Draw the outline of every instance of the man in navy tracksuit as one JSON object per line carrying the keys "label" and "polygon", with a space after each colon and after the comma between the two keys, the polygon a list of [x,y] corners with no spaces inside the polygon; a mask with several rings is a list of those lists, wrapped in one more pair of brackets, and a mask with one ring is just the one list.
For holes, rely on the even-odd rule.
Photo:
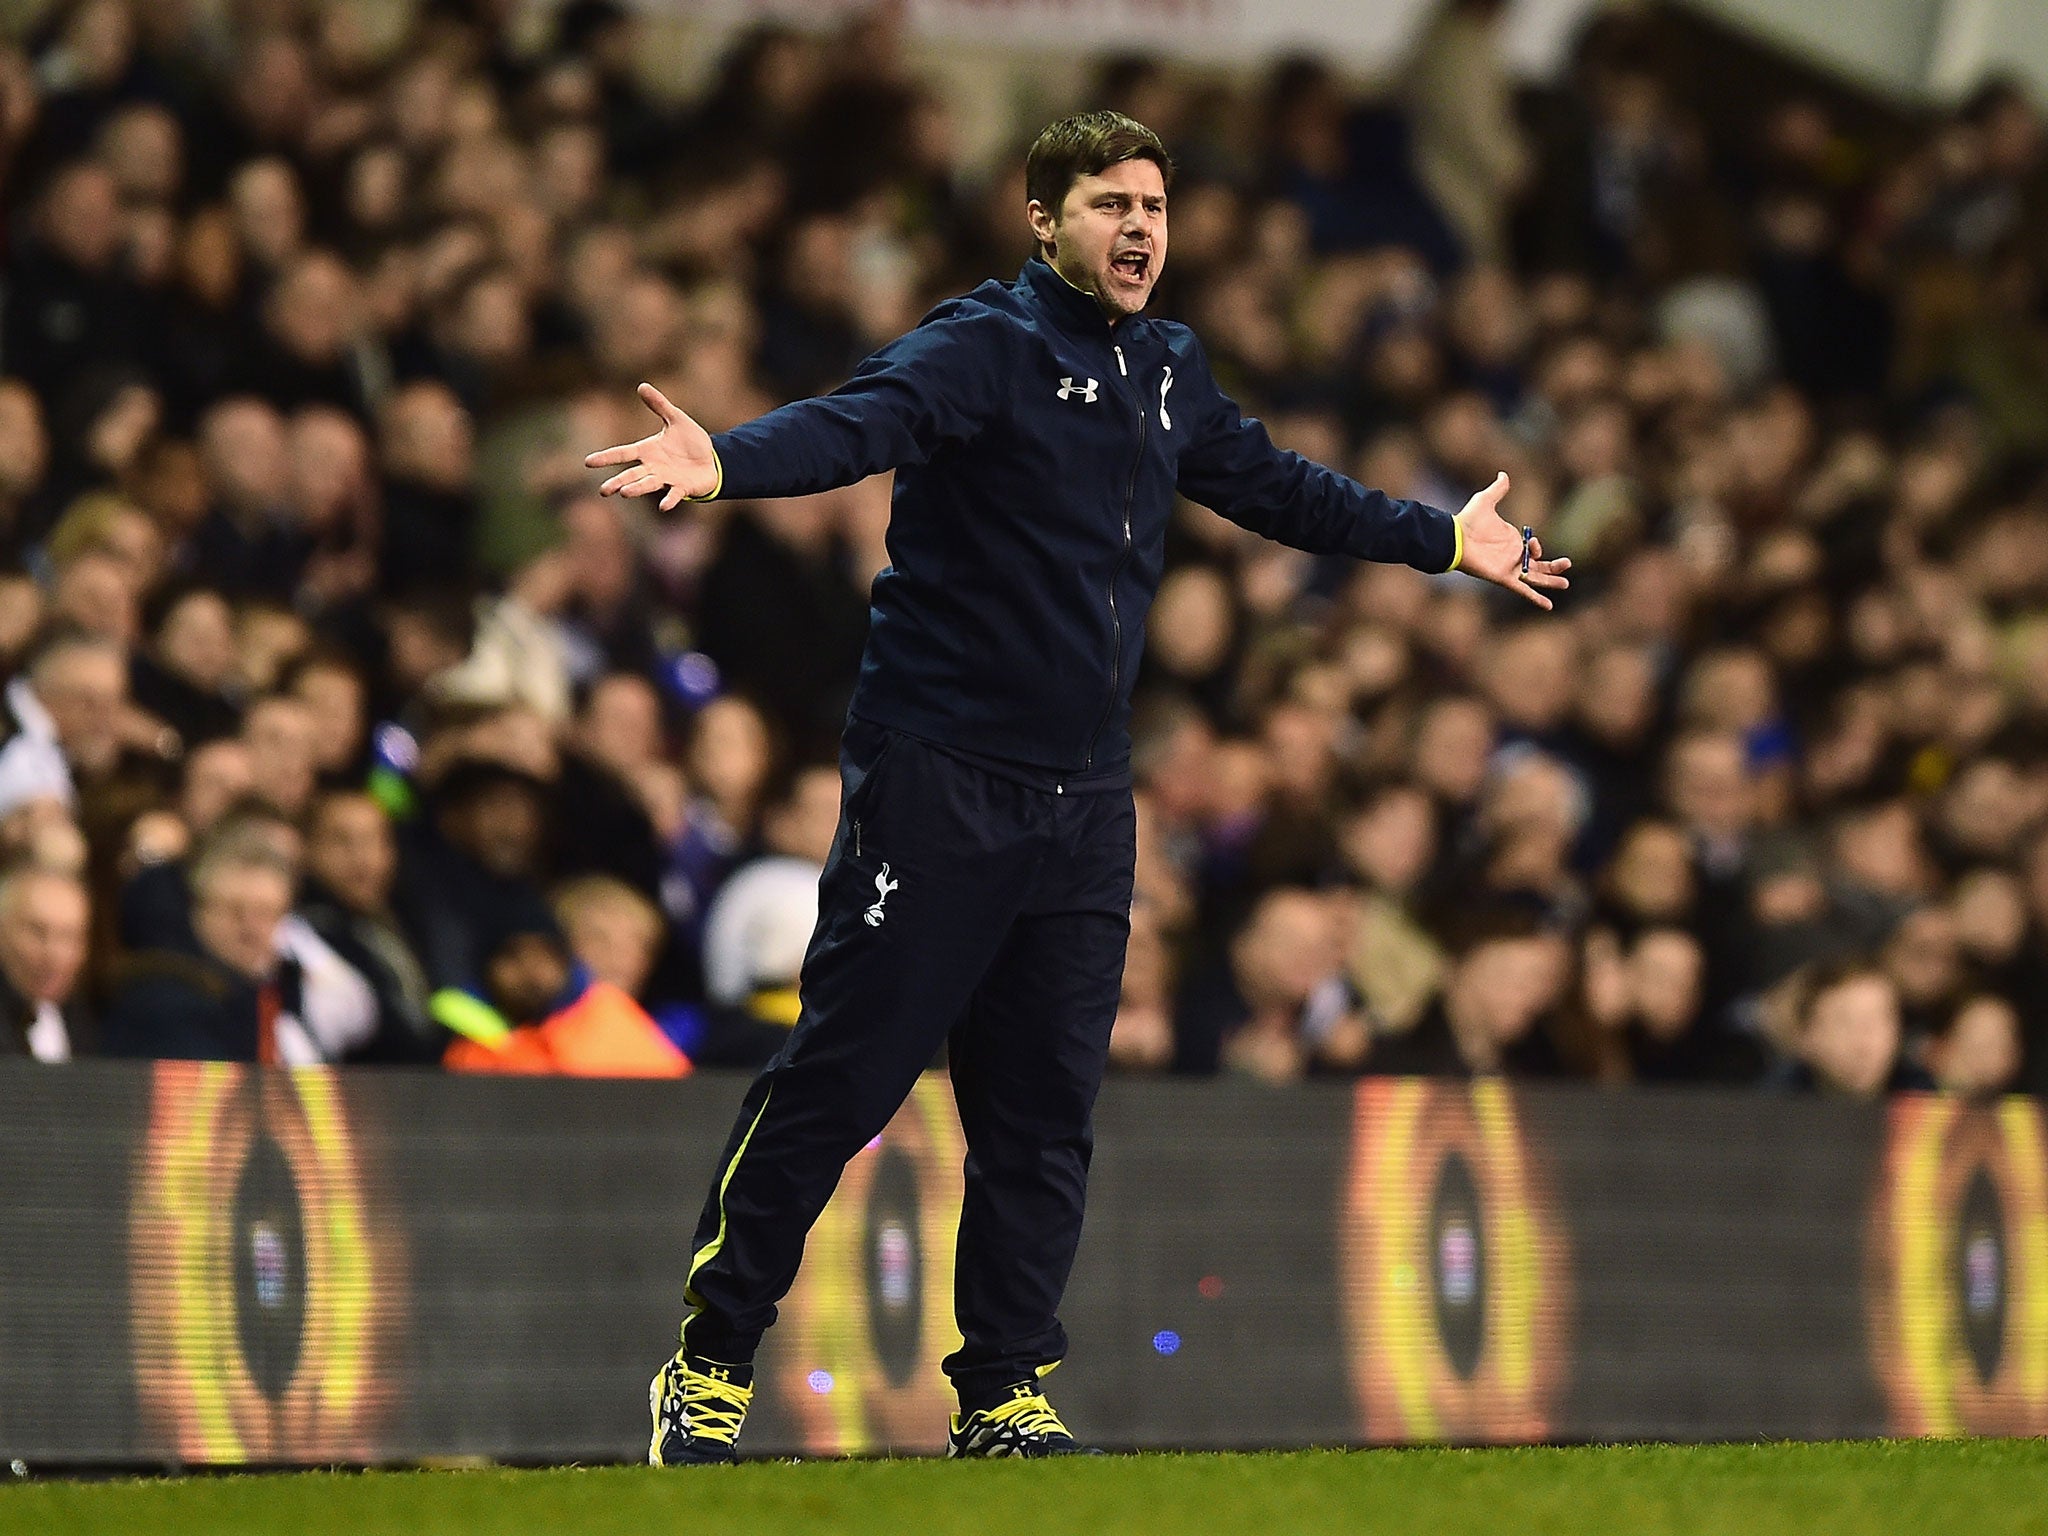
{"label": "man in navy tracksuit", "polygon": [[1569,561],[1525,558],[1525,539],[1497,515],[1504,475],[1456,515],[1386,496],[1276,446],[1216,385],[1200,343],[1184,325],[1139,318],[1166,257],[1168,156],[1154,134],[1106,111],[1062,120],[1042,133],[1027,161],[1028,216],[1041,250],[1012,285],[990,282],[934,311],[829,396],[797,402],[714,438],[648,385],[640,393],[664,424],[652,437],[589,456],[591,467],[624,465],[603,490],[681,500],[805,495],[896,470],[888,566],[873,584],[871,632],[844,739],[842,821],[820,883],[820,916],[803,966],[801,1021],[746,1096],[697,1231],[680,1351],[652,1383],[656,1464],[728,1460],[751,1397],[751,1361],[846,1161],[880,1131],[943,1044],[968,1148],[955,1278],[963,1347],[944,1363],[962,1402],[950,1443],[956,1455],[1054,1454],[1075,1446],[1037,1384],[1065,1352],[1057,1311],[1081,1230],[1094,1104],[1119,995],[1134,874],[1128,707],[1176,493],[1298,549],[1482,575],[1547,607]]}

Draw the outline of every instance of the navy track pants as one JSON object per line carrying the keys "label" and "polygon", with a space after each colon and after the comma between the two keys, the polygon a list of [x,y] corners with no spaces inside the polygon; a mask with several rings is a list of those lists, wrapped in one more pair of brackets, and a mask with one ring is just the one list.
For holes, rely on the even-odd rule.
{"label": "navy track pants", "polygon": [[968,1152],[956,1264],[956,1317],[965,1345],[944,1364],[964,1402],[974,1404],[1060,1360],[1067,1344],[1057,1313],[1081,1232],[1095,1102],[1120,991],[1133,886],[1135,818],[1130,790],[1040,786],[982,768],[923,740],[853,721],[842,746],[843,810],[821,883],[819,919],[804,961],[801,1016],[785,1046],[747,1092],[695,1235],[682,1340],[688,1352],[729,1363],[750,1361],[798,1269],[806,1236],[838,1184],[845,1163],[881,1131],[944,1045]]}

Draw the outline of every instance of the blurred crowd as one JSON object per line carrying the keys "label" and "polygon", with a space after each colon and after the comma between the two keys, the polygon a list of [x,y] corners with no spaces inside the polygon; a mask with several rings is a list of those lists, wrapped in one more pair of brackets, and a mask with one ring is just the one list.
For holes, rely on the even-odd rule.
{"label": "blurred crowd", "polygon": [[1027,255],[1021,148],[1052,111],[1117,105],[1162,133],[1179,161],[1160,311],[1197,326],[1224,381],[1287,447],[1449,509],[1506,468],[1509,515],[1574,560],[1574,591],[1548,616],[1469,580],[1300,556],[1183,506],[1151,623],[1136,726],[1141,874],[1113,1059],[1128,1071],[1491,1074],[1840,1090],[2048,1088],[2048,152],[2037,107],[2005,83],[1884,138],[1851,132],[1822,91],[1719,122],[1631,19],[1595,22],[1558,87],[1518,91],[1498,61],[1496,0],[1449,0],[1392,93],[1363,98],[1311,59],[1246,80],[1119,58],[1016,121],[1017,149],[984,175],[961,162],[947,93],[909,66],[898,13],[880,6],[827,37],[763,27],[736,38],[696,98],[650,88],[642,21],[614,0],[569,0],[530,49],[498,0],[424,0],[394,49],[347,3],[72,0],[0,57],[0,846],[0,1054],[191,1056],[661,1074],[762,1061],[785,1035],[839,797],[833,757],[888,524],[886,479],[799,501],[684,506],[599,500],[581,455],[651,427],[631,390],[644,377],[716,430],[833,384],[940,298],[1015,272]]}

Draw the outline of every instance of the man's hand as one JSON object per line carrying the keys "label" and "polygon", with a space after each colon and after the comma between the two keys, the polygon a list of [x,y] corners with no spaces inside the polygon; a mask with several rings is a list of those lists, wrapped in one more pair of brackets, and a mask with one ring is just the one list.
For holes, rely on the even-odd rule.
{"label": "man's hand", "polygon": [[719,487],[719,470],[708,432],[649,383],[639,385],[638,396],[663,420],[658,432],[632,443],[611,447],[586,456],[585,468],[627,466],[601,484],[600,494],[639,497],[667,488],[659,507],[666,512],[685,499],[709,496]]}
{"label": "man's hand", "polygon": [[1544,591],[1561,591],[1570,587],[1565,573],[1572,566],[1569,558],[1542,560],[1540,540],[1531,541],[1531,560],[1526,574],[1522,569],[1523,541],[1519,529],[1501,517],[1498,508],[1509,488],[1508,476],[1501,472],[1490,486],[1474,495],[1457,517],[1464,530],[1463,557],[1458,569],[1513,590],[1547,611],[1554,606]]}

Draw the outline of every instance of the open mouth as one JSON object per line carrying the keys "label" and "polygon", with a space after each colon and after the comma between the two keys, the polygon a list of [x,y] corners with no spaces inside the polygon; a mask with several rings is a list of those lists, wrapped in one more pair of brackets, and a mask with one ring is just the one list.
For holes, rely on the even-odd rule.
{"label": "open mouth", "polygon": [[1111,263],[1112,270],[1127,282],[1140,283],[1146,280],[1150,272],[1150,254],[1143,250],[1131,249],[1114,256]]}

